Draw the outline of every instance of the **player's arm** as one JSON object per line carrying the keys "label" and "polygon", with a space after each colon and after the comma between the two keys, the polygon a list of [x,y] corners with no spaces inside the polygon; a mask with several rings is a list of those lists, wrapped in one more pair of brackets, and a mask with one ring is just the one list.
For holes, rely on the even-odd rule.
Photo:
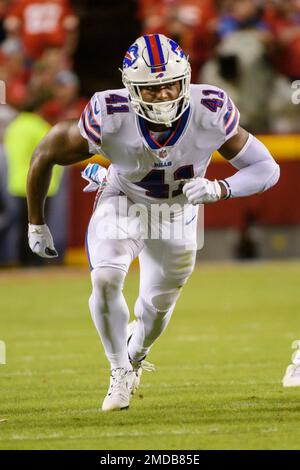
{"label": "player's arm", "polygon": [[27,184],[27,198],[29,222],[29,240],[30,248],[37,254],[43,257],[52,257],[57,256],[49,229],[45,223],[44,212],[44,206],[51,179],[52,170],[55,164],[64,166],[73,164],[89,158],[89,149],[88,142],[81,136],[77,121],[65,121],[54,126],[40,143],[33,154],[28,175]]}
{"label": "player's arm", "polygon": [[219,148],[218,152],[238,170],[234,175],[219,182],[222,189],[221,198],[243,197],[263,192],[275,185],[279,179],[280,173],[279,165],[274,160],[266,146],[254,136],[239,126],[237,134],[230,138]]}
{"label": "player's arm", "polygon": [[205,178],[198,178],[185,184],[183,188],[183,192],[190,203],[194,204],[215,202],[221,199],[226,199],[234,197],[241,197],[248,196],[265,191],[277,183],[280,173],[279,167],[264,144],[251,134],[239,126],[236,134],[225,142],[218,150],[220,154],[234,166],[238,171],[232,176],[223,180],[217,181],[211,181]]}

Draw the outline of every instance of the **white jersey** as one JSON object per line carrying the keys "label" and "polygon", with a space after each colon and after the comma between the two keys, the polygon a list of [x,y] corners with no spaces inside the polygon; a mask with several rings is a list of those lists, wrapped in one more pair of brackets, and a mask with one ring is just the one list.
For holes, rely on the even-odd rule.
{"label": "white jersey", "polygon": [[237,133],[239,121],[239,113],[232,101],[224,91],[214,86],[203,84],[199,85],[191,85],[190,105],[181,118],[175,121],[162,142],[157,142],[153,134],[149,132],[147,122],[135,113],[131,106],[127,89],[111,90],[95,93],[83,112],[79,122],[80,133],[88,141],[91,154],[101,153],[111,161],[108,177],[109,184],[126,194],[135,203],[150,203],[187,204],[187,199],[182,193],[182,185],[181,180],[198,176],[203,177],[212,155],[225,141]]}

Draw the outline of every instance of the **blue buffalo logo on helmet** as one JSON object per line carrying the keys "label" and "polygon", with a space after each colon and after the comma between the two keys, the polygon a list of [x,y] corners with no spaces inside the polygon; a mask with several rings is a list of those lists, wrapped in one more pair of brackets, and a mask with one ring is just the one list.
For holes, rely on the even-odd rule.
{"label": "blue buffalo logo on helmet", "polygon": [[172,39],[168,39],[172,51],[181,58],[185,57],[185,55],[183,51],[179,45],[174,41]]}
{"label": "blue buffalo logo on helmet", "polygon": [[123,67],[125,68],[130,67],[135,63],[139,56],[138,53],[138,46],[137,44],[133,44],[128,50],[125,55],[123,62]]}

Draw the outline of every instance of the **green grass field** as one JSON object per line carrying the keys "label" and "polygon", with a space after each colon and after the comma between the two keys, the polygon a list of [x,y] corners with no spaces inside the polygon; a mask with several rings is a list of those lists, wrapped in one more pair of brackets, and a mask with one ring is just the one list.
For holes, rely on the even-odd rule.
{"label": "green grass field", "polygon": [[[0,273],[1,316],[0,321],[0,339],[7,343],[7,365],[0,365],[0,449],[276,449],[300,449],[300,388],[283,389],[281,380],[292,353],[291,341],[300,337],[300,298],[299,293],[300,263],[286,262],[261,264],[206,264],[198,267],[185,287],[168,329],[155,345],[148,358],[158,368],[155,373],[144,372],[141,387],[132,401],[130,409],[122,412],[104,413],[98,411],[107,390],[109,379],[108,366],[88,311],[87,300],[90,293],[89,275],[87,271],[61,268],[39,271],[4,271]],[[138,271],[134,270],[128,277],[125,292],[131,311],[137,294]]]}

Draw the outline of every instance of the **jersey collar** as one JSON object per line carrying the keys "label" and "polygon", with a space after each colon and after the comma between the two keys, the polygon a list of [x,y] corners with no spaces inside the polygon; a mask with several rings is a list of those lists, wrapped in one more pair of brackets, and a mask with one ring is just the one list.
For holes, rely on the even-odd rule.
{"label": "jersey collar", "polygon": [[147,124],[147,120],[138,115],[138,124],[140,131],[150,148],[154,150],[175,145],[175,144],[183,134],[187,124],[190,113],[190,105],[188,107],[181,117],[181,118],[174,122],[170,130],[166,135],[164,141],[159,143],[151,134],[148,128]]}

